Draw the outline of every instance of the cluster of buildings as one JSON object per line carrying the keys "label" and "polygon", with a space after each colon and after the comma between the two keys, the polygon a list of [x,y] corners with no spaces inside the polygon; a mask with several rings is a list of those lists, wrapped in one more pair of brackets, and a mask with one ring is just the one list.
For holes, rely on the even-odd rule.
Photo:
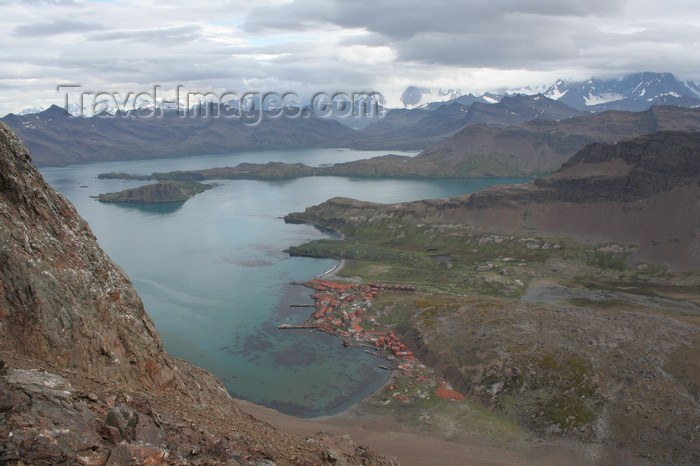
{"label": "cluster of buildings", "polygon": [[[365,346],[388,351],[387,359],[395,363],[395,368],[424,385],[440,385],[435,394],[443,399],[463,400],[464,396],[452,390],[443,379],[436,380],[428,368],[418,362],[414,354],[400,340],[393,331],[382,331],[374,318],[367,316],[372,302],[382,292],[403,293],[412,293],[416,291],[416,286],[367,283],[363,284],[341,283],[316,278],[304,284],[314,289],[313,299],[315,311],[307,325],[344,338],[347,346],[350,338]],[[405,389],[399,394],[399,387],[392,385],[389,389],[398,391],[392,395],[399,401],[407,401],[410,397]]]}

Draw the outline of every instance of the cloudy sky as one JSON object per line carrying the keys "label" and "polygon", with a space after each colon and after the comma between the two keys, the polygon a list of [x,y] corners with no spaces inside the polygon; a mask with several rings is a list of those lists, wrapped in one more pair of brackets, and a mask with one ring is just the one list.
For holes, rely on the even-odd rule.
{"label": "cloudy sky", "polygon": [[57,84],[76,84],[89,91],[125,92],[149,89],[158,84],[164,92],[181,84],[187,89],[237,92],[272,91],[297,93],[379,91],[394,105],[407,85],[459,89],[475,92],[551,84],[558,78],[584,80],[592,76],[607,77],[640,71],[668,71],[685,80],[700,80],[700,2],[689,0],[262,0],[165,1],[147,0],[0,0],[0,115],[35,106],[60,105],[66,95],[56,91]]}

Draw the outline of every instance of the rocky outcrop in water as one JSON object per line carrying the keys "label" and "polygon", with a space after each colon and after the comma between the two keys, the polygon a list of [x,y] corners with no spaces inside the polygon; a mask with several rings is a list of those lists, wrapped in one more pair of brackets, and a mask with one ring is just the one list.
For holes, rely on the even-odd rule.
{"label": "rocky outcrop in water", "polygon": [[7,126],[0,122],[0,360],[0,461],[12,464],[50,464],[61,463],[100,464],[267,464],[274,462],[286,464],[390,464],[394,462],[350,442],[342,452],[326,441],[327,435],[306,439],[285,434],[241,412],[219,381],[210,374],[164,352],[160,338],[126,274],[104,254],[85,221],[79,217],[72,205],[45,183],[38,171],[31,166],[28,151]]}

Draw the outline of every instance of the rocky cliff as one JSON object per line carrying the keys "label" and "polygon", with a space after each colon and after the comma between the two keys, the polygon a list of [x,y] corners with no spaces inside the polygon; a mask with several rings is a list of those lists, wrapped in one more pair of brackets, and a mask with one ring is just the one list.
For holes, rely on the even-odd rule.
{"label": "rocky cliff", "polygon": [[269,464],[270,460],[284,464],[318,464],[327,462],[385,464],[392,462],[348,441],[333,441],[326,435],[303,439],[280,432],[240,412],[220,382],[210,374],[164,352],[161,340],[126,274],[103,253],[86,222],[79,217],[71,204],[50,188],[31,165],[28,151],[5,124],[0,123],[0,360],[0,461],[18,464],[72,463],[87,464],[187,464]]}

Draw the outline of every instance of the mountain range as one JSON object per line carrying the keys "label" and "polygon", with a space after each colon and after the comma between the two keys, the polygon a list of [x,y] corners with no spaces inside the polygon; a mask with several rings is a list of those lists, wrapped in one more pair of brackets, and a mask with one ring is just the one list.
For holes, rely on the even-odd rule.
{"label": "mountain range", "polygon": [[[678,108],[699,106],[700,85],[680,82],[670,73],[641,73],[618,80],[591,80],[579,83],[557,82],[543,93],[531,95],[480,96],[462,95],[443,103],[435,103],[418,108],[389,110],[383,118],[361,129],[354,129],[336,119],[316,116],[311,112],[304,117],[274,116],[273,112],[264,113],[261,120],[212,116],[181,116],[175,109],[154,113],[149,109],[111,114],[104,113],[90,117],[76,117],[55,105],[39,113],[5,116],[2,120],[17,132],[30,150],[36,165],[60,165],[95,161],[124,160],[223,153],[251,150],[339,147],[366,150],[425,150],[410,166],[410,171],[399,167],[390,172],[371,161],[368,170],[355,163],[349,173],[368,176],[382,172],[388,176],[451,176],[533,176],[552,170],[587,143],[631,136],[662,129],[696,130],[694,111],[661,111],[650,114],[642,113],[654,105],[673,105]],[[651,117],[649,125],[631,131],[622,129],[616,134],[617,123],[636,119],[641,122]],[[690,120],[671,123],[665,120],[656,125],[652,122],[660,113]],[[431,160],[440,165],[437,169],[414,168]],[[489,159],[474,164],[473,156]],[[547,140],[542,140],[542,133],[548,133]]]}
{"label": "mountain range", "polygon": [[[434,110],[418,109],[395,114],[407,124],[403,133],[396,124],[356,132],[332,120],[279,118],[257,126],[224,119],[178,119],[173,114],[149,119],[130,114],[76,119],[57,106],[35,115],[5,117],[32,140],[34,163],[64,163],[202,153],[230,148],[303,147],[343,142],[349,146],[396,143],[414,132],[413,144],[444,140],[413,159],[452,174],[478,174],[478,157],[525,172],[553,171],[544,165],[592,141],[553,173],[524,185],[498,186],[460,197],[385,205],[335,198],[296,216],[342,230],[342,226],[401,227],[381,236],[403,245],[410,228],[433,228],[419,245],[436,265],[455,272],[429,241],[443,230],[453,248],[475,232],[486,234],[468,254],[477,254],[504,239],[499,235],[523,235],[524,248],[538,254],[561,244],[543,243],[531,236],[569,236],[582,241],[623,243],[604,246],[609,250],[620,249],[635,265],[626,278],[653,268],[646,261],[684,272],[698,267],[700,109],[656,105],[640,112],[610,110],[592,115],[544,95],[509,96],[494,104],[453,102]],[[129,279],[100,249],[92,232],[67,201],[49,187],[30,163],[30,154],[8,127],[0,123],[0,346],[3,359],[0,363],[0,462],[116,464],[196,463],[267,464],[397,464],[347,439],[321,434],[304,438],[277,430],[242,412],[212,375],[168,354]],[[545,410],[578,414],[561,418],[562,426],[590,414],[577,407],[595,406],[586,422],[596,443],[585,443],[586,454],[607,445],[627,446],[654,463],[697,463],[692,434],[697,431],[696,313],[665,315],[657,309],[611,309],[514,304],[498,295],[490,308],[473,296],[453,297],[436,307],[433,294],[410,298],[414,306],[431,305],[430,313],[411,312],[438,330],[435,337],[403,321],[394,328],[415,334],[413,351],[447,374],[458,389],[503,400],[502,412],[533,424]],[[537,261],[517,261],[498,253],[505,274],[490,272],[488,278],[504,284],[515,270],[541,272]],[[546,267],[560,275],[564,254]],[[513,340],[502,340],[500,332],[511,327],[517,329]],[[666,271],[657,277],[673,294],[681,287],[670,287]],[[395,157],[383,160],[398,168],[409,161]],[[532,393],[535,410],[523,409]],[[517,305],[512,315],[497,314]],[[480,174],[498,174],[482,166]],[[436,176],[433,172],[400,176]]]}
{"label": "mountain range", "polygon": [[[613,142],[663,131],[681,131],[700,132],[700,109],[671,106],[656,106],[642,112],[630,112],[612,111],[557,120],[535,119],[518,125],[497,127],[480,124],[468,125],[446,141],[411,157],[392,154],[320,167],[311,167],[301,164],[289,164],[278,162],[263,164],[246,163],[235,167],[221,167],[212,169],[154,173],[149,176],[114,173],[99,175],[106,178],[169,180],[244,179],[275,179],[314,176],[354,176],[365,177],[444,178],[534,177],[551,173],[577,152],[593,142]],[[540,100],[549,100],[540,96]]]}
{"label": "mountain range", "polygon": [[700,105],[700,82],[683,82],[670,73],[640,72],[613,79],[592,78],[585,81],[572,81],[558,80],[550,86],[537,89],[528,88],[477,95],[453,89],[449,90],[421,88],[410,86],[402,93],[401,100],[405,108],[410,109],[417,108],[434,109],[440,106],[453,103],[469,104],[474,102],[493,103],[500,101],[504,96],[519,94],[531,95],[540,93],[549,98],[560,101],[575,109],[596,112],[616,110],[641,111],[653,105],[670,105],[693,106]]}
{"label": "mountain range", "polygon": [[312,117],[306,118],[286,118],[266,119],[263,124],[251,125],[239,119],[229,119],[218,117],[178,117],[175,112],[167,112],[157,116],[141,116],[137,113],[121,113],[83,118],[73,116],[60,107],[53,106],[41,113],[25,115],[8,115],[1,120],[17,132],[31,152],[35,165],[55,164],[60,165],[85,162],[113,160],[126,160],[232,152],[237,151],[291,148],[330,147],[347,147],[354,138],[353,130],[332,120]]}
{"label": "mountain range", "polygon": [[453,198],[425,200],[390,205],[369,203],[348,199],[333,199],[290,218],[299,218],[342,231],[344,223],[358,214],[366,222],[390,218],[417,224],[466,224],[484,232],[521,233],[541,236],[554,235],[571,236],[588,242],[622,241],[638,245],[637,254],[648,260],[665,263],[677,269],[694,269],[700,261],[700,250],[697,243],[700,179],[700,131],[659,131],[652,135],[644,135],[611,143],[593,143],[580,150],[551,174],[525,184],[492,186],[467,195]]}
{"label": "mountain range", "polygon": [[[700,109],[674,106],[656,106],[642,112],[607,111],[597,114],[590,114],[557,120],[539,118],[511,126],[500,126],[481,124],[471,124],[464,127],[450,138],[412,157],[389,155],[339,164],[328,168],[328,172],[337,175],[409,177],[530,177],[548,173],[556,169],[570,157],[590,143],[597,142],[610,142],[664,130],[700,131]],[[541,100],[552,101],[541,96]]]}
{"label": "mountain range", "polygon": [[306,117],[264,117],[259,124],[249,124],[238,118],[179,116],[173,111],[156,116],[141,116],[137,113],[121,113],[83,118],[75,117],[56,105],[40,113],[23,115],[9,114],[1,120],[15,130],[32,152],[34,163],[38,165],[54,164],[59,165],[94,161],[143,159],[184,155],[198,155],[249,150],[308,148],[319,147],[345,147],[370,150],[391,149],[407,150],[424,149],[444,141],[468,124],[479,123],[501,126],[516,124],[535,118],[561,119],[582,113],[556,101],[539,95],[506,97],[496,104],[476,103],[466,106],[455,102],[432,111],[424,110],[398,110],[389,112],[385,118],[361,130],[354,130],[332,119],[317,117],[312,114]]}

